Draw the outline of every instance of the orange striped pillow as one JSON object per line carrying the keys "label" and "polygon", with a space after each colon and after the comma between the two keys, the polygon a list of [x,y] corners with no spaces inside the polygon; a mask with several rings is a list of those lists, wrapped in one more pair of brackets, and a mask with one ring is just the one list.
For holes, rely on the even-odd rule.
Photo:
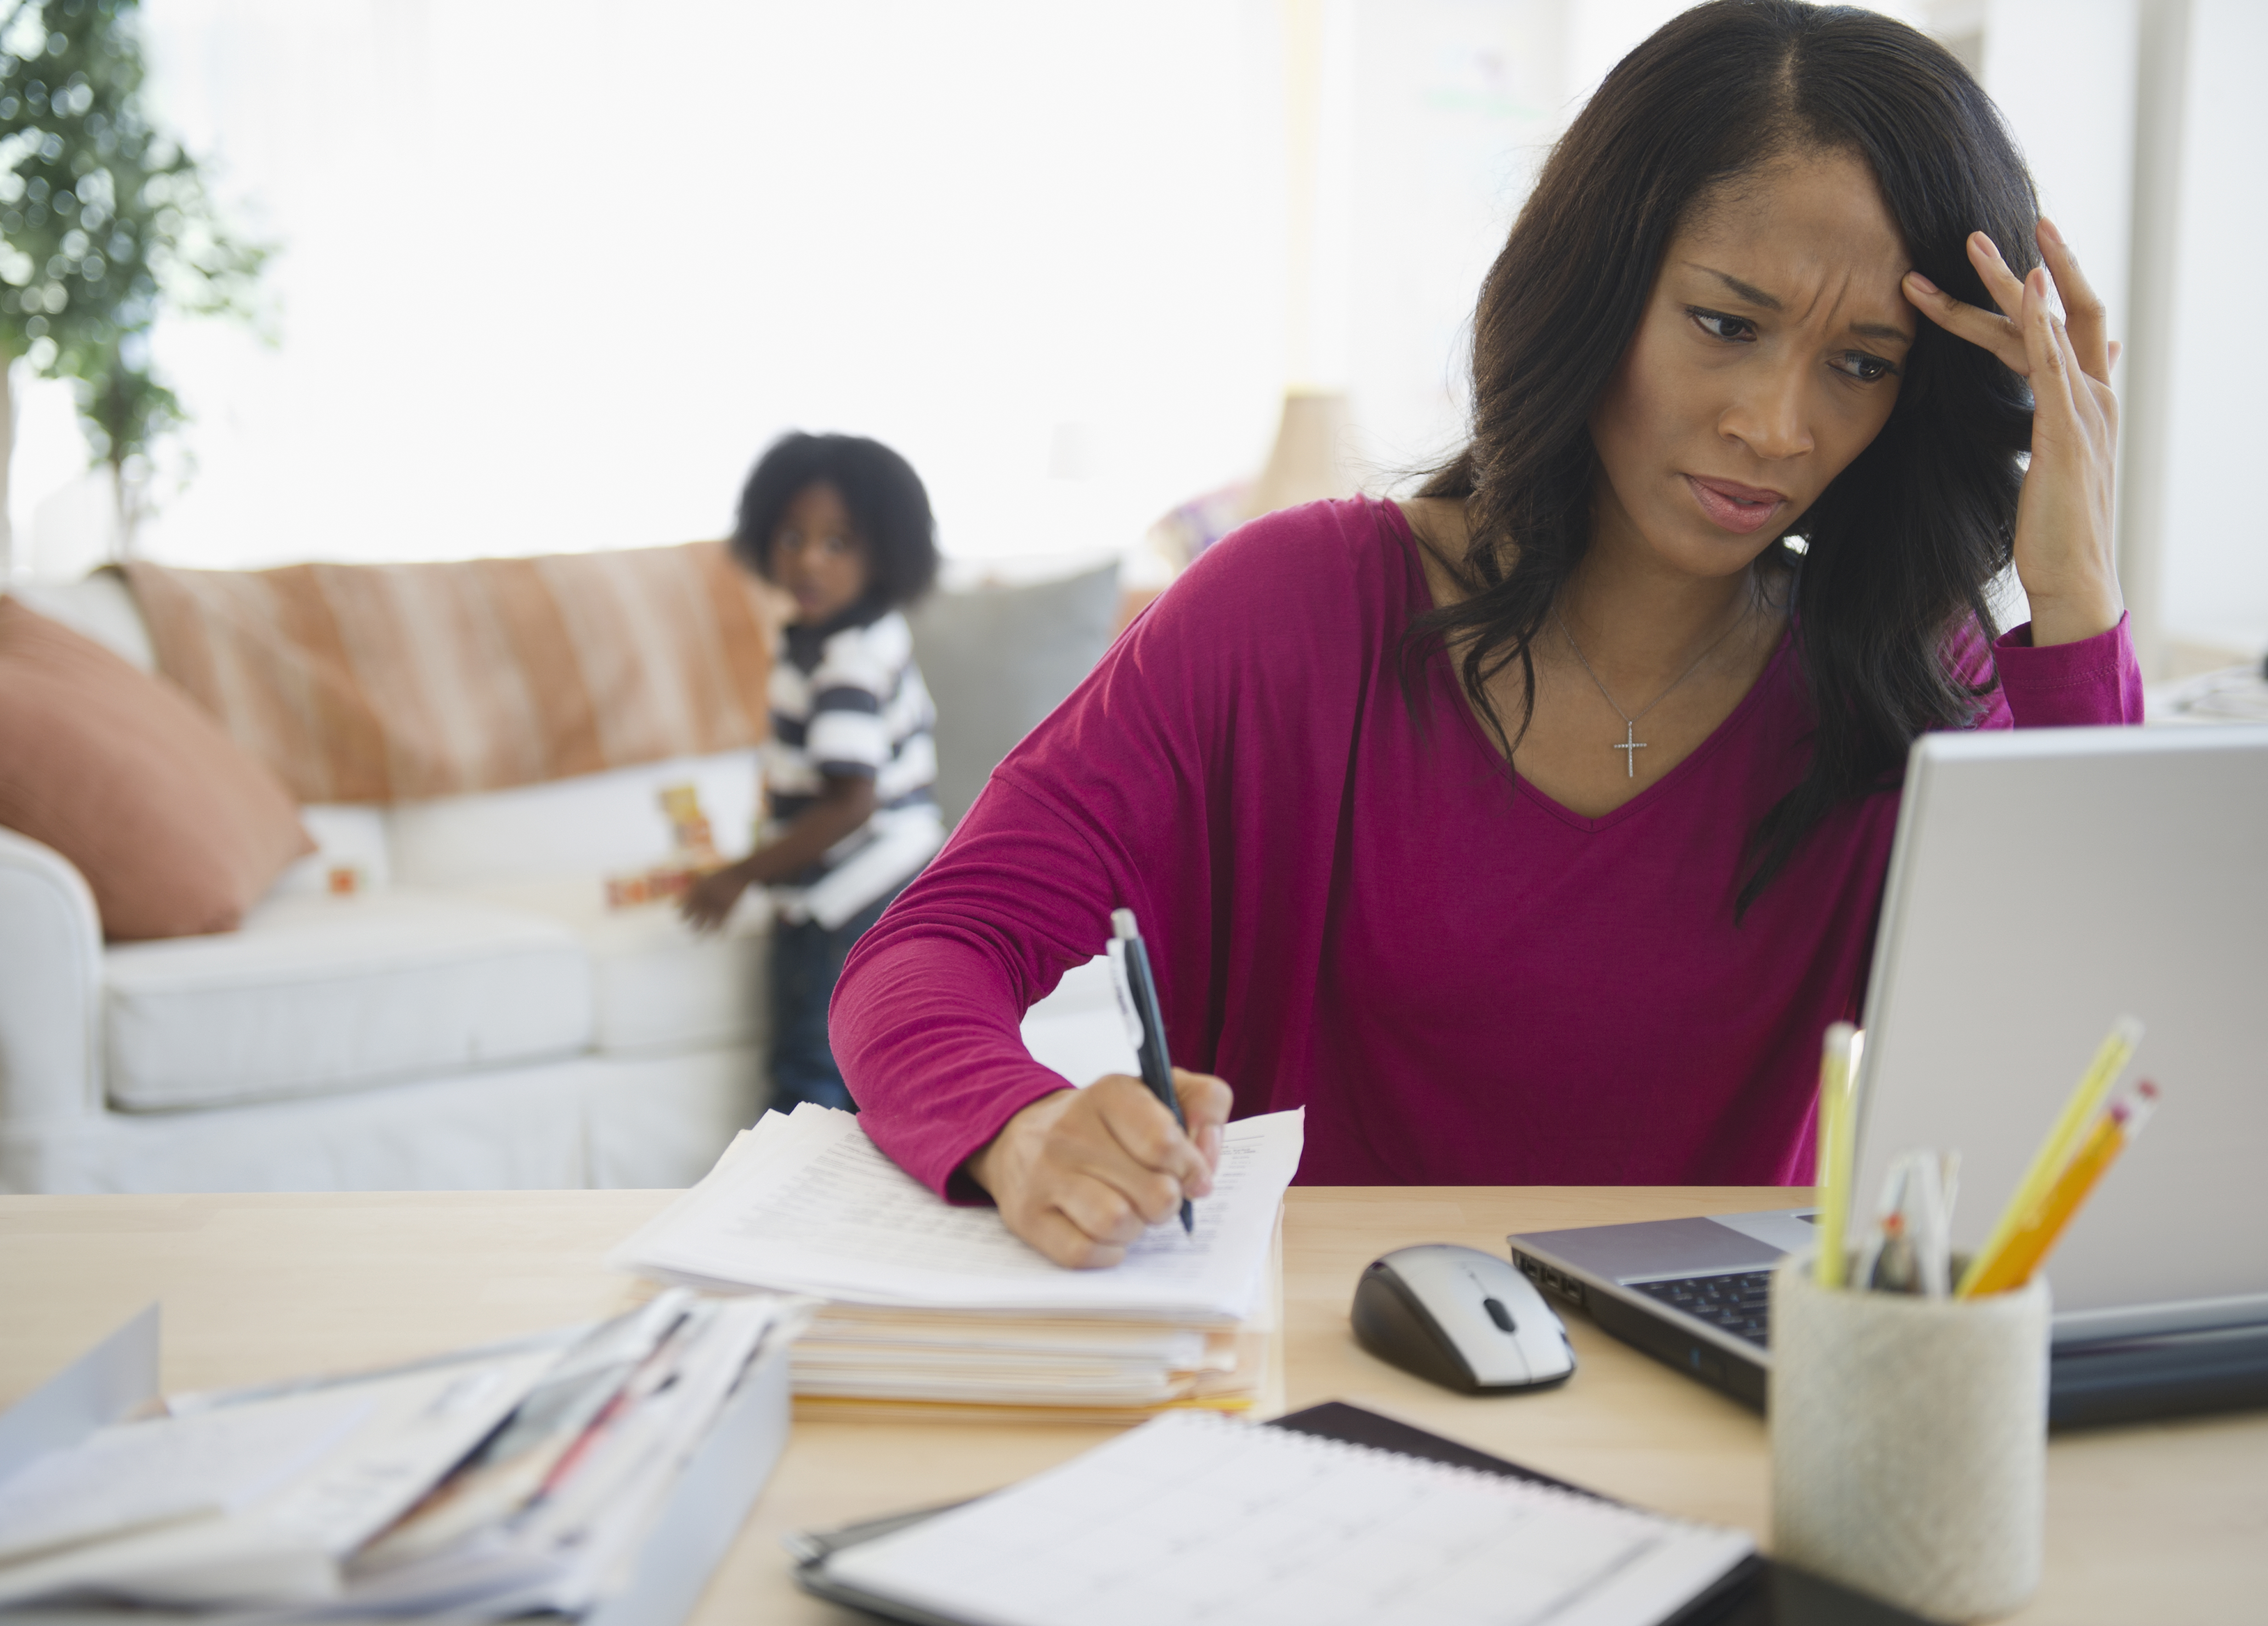
{"label": "orange striped pillow", "polygon": [[492,790],[678,756],[716,753],[757,744],[767,735],[771,614],[762,588],[736,567],[720,543],[592,554],[401,565],[307,564],[254,572],[181,570],[138,563],[126,567],[163,670],[307,802],[383,802]]}

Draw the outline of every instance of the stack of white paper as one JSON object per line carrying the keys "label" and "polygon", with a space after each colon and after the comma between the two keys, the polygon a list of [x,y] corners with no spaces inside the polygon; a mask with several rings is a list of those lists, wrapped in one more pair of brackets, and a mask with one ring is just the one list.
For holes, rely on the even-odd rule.
{"label": "stack of white paper", "polygon": [[579,1614],[618,1586],[679,1474],[768,1340],[794,1335],[802,1313],[774,1297],[703,1301],[674,1291],[613,1322],[386,1372],[254,1391],[176,1397],[164,1416],[115,1424],[34,1460],[0,1484],[0,1605],[83,1595],[285,1622],[364,1610],[494,1620],[540,1608]]}
{"label": "stack of white paper", "polygon": [[854,1115],[807,1105],[789,1115],[770,1114],[739,1138],[703,1182],[614,1251],[612,1263],[659,1279],[716,1290],[759,1289],[812,1295],[828,1302],[792,1351],[794,1384],[802,1410],[972,1415],[970,1409],[1026,1416],[1139,1416],[1168,1406],[1248,1409],[1258,1399],[1272,1335],[1270,1259],[1278,1213],[1300,1154],[1302,1115],[1292,1111],[1230,1124],[1212,1196],[1197,1203],[1193,1234],[1172,1219],[1148,1229],[1116,1268],[1082,1271],[1059,1268],[1009,1232],[995,1210],[948,1205],[896,1166],[867,1138]]}

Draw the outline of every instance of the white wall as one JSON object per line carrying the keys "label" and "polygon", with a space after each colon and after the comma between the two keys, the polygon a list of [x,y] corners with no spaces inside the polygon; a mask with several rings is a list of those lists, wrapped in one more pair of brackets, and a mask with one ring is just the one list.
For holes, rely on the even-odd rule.
{"label": "white wall", "polygon": [[2268,264],[2268,191],[2261,174],[2268,150],[2268,103],[2259,79],[2268,58],[2268,6],[2257,0],[2191,0],[2189,90],[2171,320],[2172,411],[2168,428],[2167,526],[2161,564],[2162,616],[2170,636],[2251,653],[2268,649],[2268,511],[2261,501],[2259,475],[2268,439],[2268,400],[2250,362],[2247,330],[2257,305],[2260,267]]}
{"label": "white wall", "polygon": [[[718,533],[755,451],[787,426],[855,429],[897,443],[930,479],[949,553],[973,557],[1119,549],[1168,505],[1258,467],[1286,383],[1341,384],[1352,394],[1358,457],[1378,482],[1454,447],[1473,297],[1545,149],[1612,63],[1679,8],[1679,0],[1150,0],[1139,8],[1001,0],[539,4],[518,0],[146,0],[155,96],[282,252],[274,265],[279,347],[223,325],[169,323],[159,349],[193,411],[196,479],[144,532],[152,557],[213,566],[603,548]],[[2268,58],[2268,4],[2195,0],[2177,292],[2169,327],[2161,600],[2175,636],[2268,644],[2268,549],[2237,478],[2268,438],[2262,400],[2223,334],[2246,268],[2268,261],[2253,167],[2268,140],[2254,69]],[[1985,34],[1985,76],[2124,330],[2137,12],[2168,0],[1898,0],[1883,7],[1923,26]],[[52,542],[95,533],[106,496],[74,482],[85,454],[60,385],[27,392],[11,494],[20,543],[50,570],[85,566]],[[1292,206],[1285,51],[1304,36],[1319,55],[1309,205]]]}
{"label": "white wall", "polygon": [[[504,0],[150,0],[153,93],[199,150],[223,155],[228,193],[258,201],[257,222],[285,246],[273,265],[282,345],[270,350],[225,326],[169,324],[158,349],[195,415],[196,479],[144,532],[151,557],[224,567],[313,556],[382,558],[618,546],[719,533],[751,458],[787,426],[853,429],[897,444],[931,481],[947,548],[967,555],[1116,546],[1172,501],[1242,471],[1265,452],[1283,371],[1281,324],[1250,320],[1280,296],[1281,224],[1272,217],[1276,8],[1263,0],[1149,0],[1138,7],[874,0],[840,6],[694,0],[639,7]],[[82,461],[53,387],[43,390],[18,476],[27,508]]]}
{"label": "white wall", "polygon": [[[2007,121],[2031,173],[2043,213],[2060,228],[2106,309],[2111,335],[2127,340],[2132,331],[2129,279],[2136,127],[2136,45],[2139,23],[2139,0],[1987,0],[1983,8],[1983,82]],[[1994,596],[1997,618],[2005,626],[2030,619],[2022,586],[2010,570]],[[2123,389],[2131,370],[2123,363],[2113,373],[2113,386]]]}
{"label": "white wall", "polygon": [[1566,63],[1569,117],[1624,55],[1671,18],[1688,8],[1685,0],[1587,0],[1567,7]]}
{"label": "white wall", "polygon": [[2058,224],[2110,311],[2113,334],[2125,331],[2133,166],[2138,0],[1990,0],[1985,14],[1984,82],[2016,134],[2041,197],[2043,211]]}
{"label": "white wall", "polygon": [[1501,246],[1544,153],[1568,116],[1565,11],[1558,0],[1365,0],[1356,17],[1356,88],[1351,114],[1353,162],[1347,377],[1358,430],[1358,459],[1374,482],[1389,483],[1396,474],[1446,457],[1461,445],[1469,400],[1470,320],[1482,277]]}
{"label": "white wall", "polygon": [[[1984,78],[2022,143],[2047,211],[2059,223],[2110,309],[2112,332],[2131,346],[2114,379],[2127,406],[2120,547],[2135,561],[2129,602],[2156,624],[2138,628],[2147,662],[2163,673],[2180,643],[2256,655],[2268,645],[2268,531],[2246,476],[2268,439],[2268,401],[2233,360],[2228,315],[2244,284],[2244,269],[2268,261],[2268,224],[2261,212],[2260,154],[2268,151],[2268,103],[2258,94],[2258,69],[2268,61],[2268,8],[2256,0],[2191,0],[2149,6],[2138,0],[1988,0]],[[2188,25],[2179,110],[2177,197],[2137,196],[2137,85],[2144,26],[2179,32],[2183,10]],[[2138,200],[2174,234],[2170,254],[2132,237]],[[2170,264],[2154,288],[2131,285],[2143,268]],[[2160,353],[2137,358],[2131,345],[2138,339]]]}

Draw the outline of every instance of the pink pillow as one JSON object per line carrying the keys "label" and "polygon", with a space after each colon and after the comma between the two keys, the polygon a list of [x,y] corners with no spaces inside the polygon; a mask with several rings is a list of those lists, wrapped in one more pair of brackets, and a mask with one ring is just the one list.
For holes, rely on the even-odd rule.
{"label": "pink pillow", "polygon": [[157,938],[229,931],[291,862],[314,850],[282,784],[171,683],[144,673],[95,642],[10,600],[0,599],[0,824],[55,849],[84,874],[94,895],[107,938]]}

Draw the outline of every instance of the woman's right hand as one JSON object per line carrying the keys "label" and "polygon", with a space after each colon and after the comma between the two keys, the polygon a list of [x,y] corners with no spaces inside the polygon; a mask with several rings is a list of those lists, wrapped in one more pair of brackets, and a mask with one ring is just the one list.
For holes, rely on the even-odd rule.
{"label": "woman's right hand", "polygon": [[1174,1215],[1183,1199],[1209,1196],[1233,1098],[1229,1085],[1218,1078],[1174,1069],[1174,1086],[1188,1127],[1186,1134],[1141,1080],[1124,1075],[1108,1075],[1084,1089],[1058,1091],[1024,1107],[965,1166],[972,1179],[991,1195],[1010,1230],[1057,1263],[1077,1269],[1116,1265],[1145,1227]]}

